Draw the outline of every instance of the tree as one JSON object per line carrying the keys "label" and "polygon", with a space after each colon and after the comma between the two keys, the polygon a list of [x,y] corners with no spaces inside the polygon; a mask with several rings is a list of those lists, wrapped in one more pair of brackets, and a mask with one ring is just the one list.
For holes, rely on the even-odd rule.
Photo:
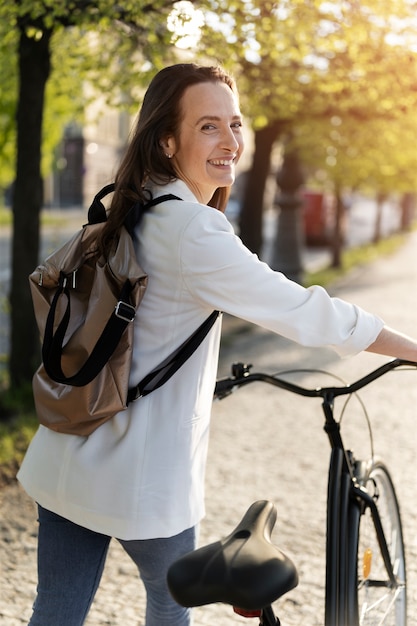
{"label": "tree", "polygon": [[264,192],[266,181],[270,171],[271,152],[275,143],[282,135],[282,125],[278,120],[275,124],[271,124],[254,132],[254,152],[252,160],[252,165],[248,172],[244,187],[244,192],[241,201],[239,220],[239,226],[241,235],[249,249],[257,254],[261,253],[262,243],[262,224],[263,214],[262,210],[254,210],[254,207],[262,208],[264,204]]}
{"label": "tree", "polygon": [[[320,177],[320,185],[333,193],[335,200],[335,222],[331,243],[333,255],[332,266],[340,265],[343,239],[341,231],[345,210],[343,196],[352,189],[374,194],[379,208],[375,225],[374,241],[378,241],[380,237],[382,202],[390,193],[404,194],[412,192],[416,188],[415,176],[417,157],[413,138],[417,128],[417,85],[413,77],[417,76],[417,56],[401,47],[395,50],[386,64],[387,68],[392,64],[387,75],[378,75],[379,80],[386,83],[375,90],[378,95],[385,94],[380,106],[367,120],[366,113],[356,109],[353,115],[341,107],[337,113],[323,120],[318,119],[300,123],[296,129],[296,143],[305,163],[312,173],[311,182]],[[376,88],[376,79],[372,83]]]}
{"label": "tree", "polygon": [[[85,104],[82,87],[82,76],[85,70],[81,65],[81,58],[85,59],[87,50],[80,48],[80,36],[74,37],[73,29],[67,29],[51,39],[51,45],[54,62],[46,88],[43,121],[41,154],[42,158],[41,171],[43,176],[50,173],[55,149],[62,137],[62,129],[71,121],[82,118]],[[0,101],[0,191],[6,188],[14,181],[16,162],[16,110],[18,102],[18,30],[11,28],[6,19],[0,19],[0,82],[2,91]],[[79,52],[80,57],[74,58],[71,54],[75,47]]]}
{"label": "tree", "polygon": [[[314,125],[317,141],[322,142],[323,136],[317,131],[321,126],[324,135],[332,119],[340,118],[349,130],[356,125],[359,137],[366,125],[378,122],[397,130],[403,117],[409,118],[416,103],[415,58],[410,43],[416,34],[411,5],[406,2],[367,0],[363,2],[327,3],[294,1],[290,3],[255,0],[249,3],[212,0],[211,5],[216,14],[225,15],[224,23],[216,23],[217,34],[210,33],[203,42],[207,52],[232,66],[238,78],[245,112],[249,115],[258,140],[244,201],[243,215],[261,210],[265,175],[260,177],[256,160],[262,154],[260,169],[265,167],[272,137],[280,141],[287,132],[295,133],[300,125],[308,130]],[[250,222],[242,221],[241,237],[258,251],[262,219],[258,217]],[[412,172],[413,156],[407,150],[410,160],[405,167]],[[322,167],[329,155],[325,154],[322,160],[315,164]],[[249,205],[248,197],[256,199],[258,204]],[[356,150],[350,137],[348,149]],[[277,127],[281,129],[281,135],[274,132]],[[372,149],[372,141],[368,146],[368,155]]]}
{"label": "tree", "polygon": [[52,32],[51,28],[44,28],[41,36],[37,37],[22,24],[20,30],[18,53],[19,61],[19,94],[16,118],[17,124],[17,160],[13,199],[13,215],[14,221],[12,251],[12,280],[10,297],[11,309],[11,349],[10,366],[11,382],[18,385],[24,380],[28,380],[33,369],[33,358],[37,345],[37,334],[33,317],[28,320],[28,314],[31,310],[30,292],[27,288],[27,276],[36,264],[39,248],[39,216],[42,203],[41,150],[41,136],[45,86],[50,72],[50,60],[49,49]]}
{"label": "tree", "polygon": [[[41,147],[46,85],[50,76],[54,37],[61,35],[64,29],[74,29],[85,43],[85,30],[99,35],[89,37],[90,53],[87,57],[86,69],[96,87],[114,94],[120,89],[127,91],[127,81],[122,80],[129,74],[131,93],[133,78],[137,87],[138,61],[143,67],[145,62],[161,58],[161,51],[167,49],[171,36],[166,27],[166,21],[174,3],[162,0],[151,3],[126,1],[120,6],[108,0],[102,0],[100,4],[87,0],[58,1],[24,0],[13,2],[9,1],[0,8],[0,21],[16,31],[19,87],[16,116],[17,128],[16,169],[13,204],[12,279],[10,296],[11,312],[11,349],[9,367],[11,385],[20,386],[31,379],[38,352],[38,339],[27,282],[28,275],[37,264],[39,249],[39,217],[42,205]],[[100,48],[97,43],[101,36],[106,39],[106,49]],[[121,73],[122,53],[129,53]],[[126,72],[128,58],[131,71]],[[75,48],[74,55],[79,54],[79,49]],[[115,54],[115,44],[120,45]],[[101,72],[104,63],[106,72]]]}
{"label": "tree", "polygon": [[14,166],[13,157],[14,153],[15,131],[16,94],[17,86],[14,49],[15,47],[15,35],[14,31],[7,30],[3,21],[0,20],[0,86],[1,91],[0,104],[0,190],[9,185],[13,179],[13,170]]}
{"label": "tree", "polygon": [[[407,19],[412,10],[407,0],[398,0],[334,3],[254,0],[242,3],[237,0],[201,0],[194,5],[204,9],[206,18],[205,32],[193,58],[213,59],[231,69],[238,79],[244,112],[248,115],[256,135],[256,151],[245,195],[247,206],[241,216],[248,216],[245,238],[254,235],[252,246],[257,247],[261,238],[263,188],[270,166],[271,147],[289,133],[296,135],[298,129],[307,129],[304,139],[314,131],[318,143],[315,148],[316,162],[336,185],[336,178],[331,176],[327,153],[316,148],[334,147],[335,135],[330,136],[331,144],[325,142],[334,119],[342,119],[349,145],[340,149],[337,163],[344,163],[340,153],[345,150],[345,161],[362,143],[355,147],[350,129],[356,125],[359,135],[374,119],[393,126],[406,117],[411,128],[415,128],[409,113],[416,104],[415,54],[408,53],[411,60],[404,71],[409,36],[416,30]],[[38,342],[32,319],[27,277],[37,262],[39,242],[39,216],[42,195],[41,144],[45,96],[50,85],[50,67],[59,52],[63,36],[72,37],[74,54],[68,52],[67,57],[75,62],[70,71],[87,80],[101,93],[109,94],[117,105],[122,94],[127,104],[138,99],[141,78],[147,81],[160,62],[174,59],[167,19],[175,3],[165,0],[146,3],[139,0],[128,0],[116,6],[109,0],[101,0],[99,4],[90,0],[8,0],[0,6],[0,28],[14,34],[19,57],[19,101],[18,105],[16,191],[14,199],[14,215],[10,374],[12,384],[18,385],[30,379]],[[398,157],[398,172],[408,172],[413,158],[411,148]],[[307,160],[308,154],[300,148],[299,155]],[[410,145],[409,137],[403,134],[406,145]],[[352,172],[359,167],[353,163]]]}

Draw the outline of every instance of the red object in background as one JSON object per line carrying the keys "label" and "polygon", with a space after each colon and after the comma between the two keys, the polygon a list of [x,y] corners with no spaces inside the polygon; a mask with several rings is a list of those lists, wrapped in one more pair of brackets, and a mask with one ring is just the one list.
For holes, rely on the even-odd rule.
{"label": "red object in background", "polygon": [[307,245],[325,245],[328,241],[327,214],[324,199],[324,193],[308,191],[302,193],[303,201],[303,217],[305,241]]}

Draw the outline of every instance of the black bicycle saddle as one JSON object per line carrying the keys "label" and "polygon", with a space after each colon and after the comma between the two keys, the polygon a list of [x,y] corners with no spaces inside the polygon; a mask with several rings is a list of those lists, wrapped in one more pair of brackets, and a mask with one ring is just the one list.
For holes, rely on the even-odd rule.
{"label": "black bicycle saddle", "polygon": [[271,533],[276,520],[276,509],[271,501],[257,501],[251,505],[239,524],[231,534],[220,541],[205,546],[185,555],[173,563],[168,572],[167,580],[169,588],[174,599],[183,606],[190,607],[220,602],[248,610],[258,610],[268,606],[299,583],[295,566],[278,548],[271,543]]}

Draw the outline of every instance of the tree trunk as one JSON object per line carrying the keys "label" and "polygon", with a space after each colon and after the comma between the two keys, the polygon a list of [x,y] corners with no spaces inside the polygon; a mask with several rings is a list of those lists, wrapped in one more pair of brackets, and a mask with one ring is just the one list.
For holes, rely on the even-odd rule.
{"label": "tree trunk", "polygon": [[251,167],[247,174],[241,206],[239,226],[240,230],[240,236],[246,246],[254,253],[260,254],[262,245],[263,209],[264,194],[266,182],[270,169],[270,161],[272,148],[282,129],[282,125],[279,121],[255,132],[254,151]]}
{"label": "tree trunk", "polygon": [[387,196],[383,193],[378,193],[376,199],[376,210],[375,225],[374,230],[373,243],[377,244],[381,240],[382,234],[382,228],[383,206]]}
{"label": "tree trunk", "polygon": [[401,216],[400,227],[401,232],[406,232],[410,230],[413,222],[415,213],[416,203],[417,194],[408,192],[403,194],[401,198],[400,205]]}
{"label": "tree trunk", "polygon": [[42,203],[41,150],[42,126],[45,86],[50,72],[50,44],[51,32],[45,29],[40,38],[27,36],[26,29],[21,27],[18,53],[19,61],[19,77],[20,81],[17,114],[17,158],[13,205],[12,277],[10,296],[11,312],[11,348],[9,368],[11,385],[18,387],[31,380],[39,351],[39,337],[34,318],[28,280],[28,276],[37,265],[39,253],[39,226]]}

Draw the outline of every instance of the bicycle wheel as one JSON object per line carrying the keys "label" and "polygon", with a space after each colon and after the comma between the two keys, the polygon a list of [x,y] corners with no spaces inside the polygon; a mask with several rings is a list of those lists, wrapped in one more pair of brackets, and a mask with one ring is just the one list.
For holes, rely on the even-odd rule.
{"label": "bicycle wheel", "polygon": [[[371,468],[360,481],[370,497],[367,502],[365,497],[351,500],[349,516],[350,520],[350,544],[348,564],[347,597],[348,625],[363,626],[406,626],[406,573],[403,537],[399,507],[391,477],[384,463],[378,460],[373,462]],[[390,578],[389,566],[384,560],[383,550],[384,536],[387,548],[386,559],[392,566],[393,579]],[[373,511],[375,502],[377,513]]]}

